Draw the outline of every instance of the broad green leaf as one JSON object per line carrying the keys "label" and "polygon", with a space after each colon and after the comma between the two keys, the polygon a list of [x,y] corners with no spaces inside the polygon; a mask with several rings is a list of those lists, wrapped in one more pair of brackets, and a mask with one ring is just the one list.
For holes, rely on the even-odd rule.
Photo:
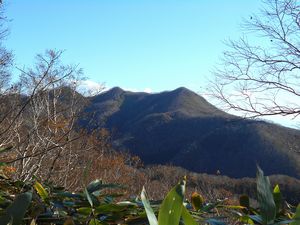
{"label": "broad green leaf", "polygon": [[244,224],[254,225],[254,223],[252,219],[247,215],[243,215],[245,216],[241,216],[239,219],[239,221],[240,221]]}
{"label": "broad green leaf", "polygon": [[221,204],[221,202],[217,202],[215,203],[208,203],[204,206],[201,208],[201,211],[205,212],[210,213],[211,210],[215,208]]}
{"label": "broad green leaf", "polygon": [[178,184],[173,188],[171,190],[167,195],[163,201],[161,206],[160,207],[158,218],[158,224],[161,225],[178,225],[180,220],[180,217],[182,212],[183,202],[185,191],[185,185],[186,181],[184,180]]}
{"label": "broad green leaf", "polygon": [[11,222],[12,225],[17,225],[21,224],[23,218],[25,214],[27,209],[29,206],[31,202],[32,197],[32,193],[31,192],[27,192],[17,196],[15,200],[12,203],[6,210],[6,215],[0,217],[0,224],[7,224]]}
{"label": "broad green leaf", "polygon": [[182,213],[181,215],[185,225],[198,225],[198,224],[194,219],[184,205],[183,207],[182,205]]}
{"label": "broad green leaf", "polygon": [[93,202],[89,193],[85,187],[84,192],[85,190],[85,194],[89,203],[91,206],[92,208],[93,206]]}
{"label": "broad green leaf", "polygon": [[75,199],[81,198],[84,196],[80,194],[76,194],[69,192],[57,192],[56,195],[62,197],[74,198]]}
{"label": "broad green leaf", "polygon": [[87,188],[86,188],[89,193],[93,193],[93,192],[107,188],[111,189],[112,188],[125,188],[122,185],[109,183],[107,184],[105,184],[100,180],[97,179],[91,182],[91,183],[87,185]]}
{"label": "broad green leaf", "polygon": [[92,212],[92,208],[88,207],[80,207],[82,208],[78,208],[77,211],[78,213],[86,216],[90,215]]}
{"label": "broad green leaf", "polygon": [[101,225],[101,222],[98,220],[94,218],[95,219],[91,219],[89,223],[89,225]]}
{"label": "broad green leaf", "polygon": [[[114,198],[111,196],[105,196],[103,200],[104,203],[109,204],[113,202]],[[93,195],[98,194],[96,195],[100,196],[99,192],[101,191],[95,191],[97,192],[93,192]]]}
{"label": "broad green leaf", "polygon": [[270,224],[274,223],[274,220],[276,216],[276,206],[273,197],[273,195],[269,179],[268,177],[265,177],[263,172],[258,166],[257,168],[257,196],[260,208],[260,212],[262,219],[263,224]]}
{"label": "broad green leaf", "polygon": [[278,214],[282,208],[282,195],[280,191],[279,185],[276,185],[273,191],[273,197],[276,207],[276,214]]}
{"label": "broad green leaf", "polygon": [[102,205],[95,207],[95,212],[98,213],[103,213],[118,212],[122,211],[128,208],[130,206],[123,206],[115,204],[102,204]]}
{"label": "broad green leaf", "polygon": [[46,202],[48,198],[49,194],[48,196],[48,193],[42,185],[37,181],[36,181],[34,185],[34,187],[37,192],[44,202]]}
{"label": "broad green leaf", "polygon": [[145,209],[149,223],[151,225],[158,225],[158,222],[156,217],[151,207],[147,197],[146,192],[144,188],[144,186],[141,193],[141,199]]}
{"label": "broad green leaf", "polygon": [[138,204],[133,202],[127,201],[123,201],[115,203],[120,206],[133,206],[138,207]]}
{"label": "broad green leaf", "polygon": [[244,206],[236,205],[219,205],[218,207],[224,208],[235,209],[240,209],[241,210],[246,208]]}
{"label": "broad green leaf", "polygon": [[68,212],[64,210],[58,210],[57,213],[58,211],[58,216],[61,217],[65,218],[66,217],[68,216]]}
{"label": "broad green leaf", "polygon": [[66,201],[68,200],[62,202],[64,206],[70,207],[74,207],[75,206],[75,202],[73,201]]}
{"label": "broad green leaf", "polygon": [[259,224],[263,224],[263,220],[261,216],[259,215],[249,215],[250,219],[251,219]]}
{"label": "broad green leaf", "polygon": [[300,225],[300,204],[299,204],[296,209],[296,211],[292,219],[293,219],[293,222],[289,224],[292,225]]}

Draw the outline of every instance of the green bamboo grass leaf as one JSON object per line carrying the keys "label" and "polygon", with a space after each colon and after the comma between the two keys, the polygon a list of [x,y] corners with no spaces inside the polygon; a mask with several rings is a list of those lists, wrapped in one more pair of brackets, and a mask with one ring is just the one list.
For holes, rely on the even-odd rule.
{"label": "green bamboo grass leaf", "polygon": [[127,206],[123,206],[115,204],[102,204],[102,205],[95,207],[95,212],[98,213],[105,213],[120,212],[125,210],[131,207]]}
{"label": "green bamboo grass leaf", "polygon": [[138,207],[138,204],[130,201],[123,201],[115,203],[120,206],[129,206]]}
{"label": "green bamboo grass leaf", "polygon": [[65,197],[69,198],[78,199],[82,198],[83,195],[81,194],[76,194],[69,192],[57,192],[56,195],[60,197]]}
{"label": "green bamboo grass leaf", "polygon": [[273,195],[269,179],[268,177],[265,177],[263,172],[258,166],[257,168],[257,196],[260,208],[260,212],[263,224],[265,224],[263,225],[275,223],[274,222],[276,215],[276,206],[273,197]]}
{"label": "green bamboo grass leaf", "polygon": [[244,206],[236,205],[220,205],[217,207],[232,209],[234,209],[241,210],[246,208]]}
{"label": "green bamboo grass leaf", "polygon": [[141,199],[145,209],[149,223],[151,225],[158,225],[158,222],[156,217],[154,213],[152,208],[151,208],[144,186],[141,193]]}
{"label": "green bamboo grass leaf", "polygon": [[299,204],[296,209],[296,211],[292,219],[293,219],[293,222],[289,224],[292,225],[300,225],[300,204]]}
{"label": "green bamboo grass leaf", "polygon": [[84,191],[88,201],[92,208],[93,208],[93,202],[89,193],[87,189],[85,187]]}
{"label": "green bamboo grass leaf", "polygon": [[263,224],[263,220],[261,216],[259,215],[249,215],[250,219],[258,223],[259,224]]}
{"label": "green bamboo grass leaf", "polygon": [[273,197],[276,207],[276,214],[277,214],[281,211],[282,207],[282,201],[283,203],[281,191],[280,190],[279,185],[276,185],[273,191]]}
{"label": "green bamboo grass leaf", "polygon": [[120,188],[125,188],[122,185],[110,183],[108,184],[103,184],[102,180],[99,180],[97,179],[93,181],[89,184],[88,184],[86,188],[89,193],[91,193],[107,188],[111,189]]}
{"label": "green bamboo grass leaf", "polygon": [[187,209],[186,208],[185,206],[182,206],[182,211],[181,216],[183,220],[185,225],[198,225],[198,224],[194,219]]}
{"label": "green bamboo grass leaf", "polygon": [[92,212],[92,208],[88,207],[80,207],[82,208],[78,208],[77,211],[78,213],[82,215],[89,216]]}
{"label": "green bamboo grass leaf", "polygon": [[158,222],[159,225],[178,225],[180,220],[181,215],[183,206],[183,202],[185,191],[185,186],[186,182],[185,179],[182,181],[173,188],[171,190],[163,201],[159,211]]}
{"label": "green bamboo grass leaf", "polygon": [[210,213],[212,209],[214,209],[219,206],[220,206],[221,202],[218,202],[214,203],[208,203],[204,206],[201,208],[202,213],[203,212]]}
{"label": "green bamboo grass leaf", "polygon": [[29,207],[30,204],[32,199],[32,194],[31,192],[27,192],[17,196],[15,200],[12,203],[6,210],[6,214],[4,216],[0,217],[0,224],[6,224],[10,223],[12,225],[20,225],[28,207]]}
{"label": "green bamboo grass leaf", "polygon": [[254,225],[254,223],[252,219],[247,215],[243,215],[245,216],[241,216],[239,219],[239,221],[243,223],[243,224]]}
{"label": "green bamboo grass leaf", "polygon": [[36,181],[34,185],[33,185],[35,189],[41,198],[44,202],[47,202],[49,194],[48,196],[48,193],[42,185],[37,181]]}
{"label": "green bamboo grass leaf", "polygon": [[98,220],[94,218],[90,220],[89,225],[101,225],[101,222]]}

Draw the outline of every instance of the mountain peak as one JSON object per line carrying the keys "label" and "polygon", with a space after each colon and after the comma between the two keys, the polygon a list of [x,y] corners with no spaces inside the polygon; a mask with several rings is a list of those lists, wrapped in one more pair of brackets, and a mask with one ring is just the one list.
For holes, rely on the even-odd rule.
{"label": "mountain peak", "polygon": [[188,98],[193,96],[197,98],[204,98],[193,91],[187,88],[183,87],[179,87],[179,88],[173,90],[169,92],[171,95],[179,97],[184,97],[184,96]]}
{"label": "mountain peak", "polygon": [[104,93],[102,93],[112,98],[116,98],[122,96],[120,95],[124,94],[125,91],[121,88],[119,87],[114,87],[108,90]]}
{"label": "mountain peak", "polygon": [[217,116],[228,116],[223,112],[218,109],[207,101],[201,96],[193,91],[192,91],[187,88],[183,87],[180,87],[176,89],[171,91],[163,92],[159,94],[161,99],[164,98],[165,100],[164,106],[167,108],[167,111],[178,112],[182,113],[186,116],[190,117]]}
{"label": "mountain peak", "polygon": [[116,94],[119,94],[125,92],[122,88],[118,87],[114,87],[106,91],[108,92]]}
{"label": "mountain peak", "polygon": [[105,91],[104,92],[97,95],[93,97],[94,101],[96,102],[110,100],[115,100],[120,98],[125,92],[124,90],[119,87],[114,87],[110,89]]}
{"label": "mountain peak", "polygon": [[185,87],[180,87],[174,90],[172,91],[175,92],[193,92],[191,90]]}
{"label": "mountain peak", "polygon": [[[255,176],[255,166],[258,162],[267,173],[285,174],[296,177],[300,177],[300,158],[296,153],[300,148],[300,132],[286,129],[260,122],[247,120],[228,114],[218,109],[196,93],[186,88],[181,87],[174,90],[151,94],[125,91],[117,86],[91,99],[91,104],[84,110],[88,114],[79,122],[89,130],[105,127],[113,132],[112,139],[115,147],[121,149],[129,149],[133,155],[138,155],[146,164],[161,163],[171,163],[197,172],[214,173],[219,169],[223,174],[235,177]],[[278,168],[278,164],[284,165]],[[245,161],[250,162],[245,165]]]}

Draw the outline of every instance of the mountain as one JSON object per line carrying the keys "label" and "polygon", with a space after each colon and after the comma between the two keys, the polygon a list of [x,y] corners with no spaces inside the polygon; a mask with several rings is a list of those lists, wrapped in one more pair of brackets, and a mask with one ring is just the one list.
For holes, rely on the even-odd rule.
{"label": "mountain", "polygon": [[183,167],[189,170],[202,173],[215,174],[218,170],[221,174],[236,178],[245,177],[255,177],[256,165],[260,165],[267,175],[272,174],[282,174],[300,178],[300,131],[261,121],[245,119],[225,113],[208,102],[201,96],[183,87],[170,91],[153,94],[125,91],[117,87],[90,98],[90,104],[85,109],[86,116],[78,121],[81,126],[91,130],[103,127],[109,129],[112,133],[113,142],[116,148],[129,150],[132,154],[140,156],[145,164],[171,164]]}

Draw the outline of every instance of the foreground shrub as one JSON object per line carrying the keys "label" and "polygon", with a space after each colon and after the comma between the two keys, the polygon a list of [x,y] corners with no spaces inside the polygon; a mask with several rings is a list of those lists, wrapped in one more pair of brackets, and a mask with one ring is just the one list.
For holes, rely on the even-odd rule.
{"label": "foreground shrub", "polygon": [[260,224],[265,225],[272,224],[276,225],[283,224],[300,225],[300,205],[296,208],[283,201],[279,186],[276,186],[272,191],[269,178],[264,176],[263,171],[258,168],[257,175],[257,197],[258,207],[253,207],[250,197],[244,195],[240,197],[240,204],[233,205],[228,203],[227,199],[220,199],[212,202],[208,202],[198,193],[193,193],[190,203],[185,197],[186,191],[186,177],[168,192],[163,201],[153,201],[148,199],[145,189],[142,190],[140,198],[131,199],[123,201],[117,201],[124,195],[124,187],[120,185],[112,183],[105,183],[100,180],[96,180],[83,187],[81,190],[75,193],[67,191],[62,187],[54,186],[50,184],[42,184],[36,180],[34,183],[27,183],[20,181],[13,181],[3,176],[0,180],[0,224],[4,225],[9,224],[15,225],[22,224],[64,224],[68,225],[75,224],[99,224],[108,225],[119,224],[142,225],[148,224],[153,225],[186,225],[209,224],[213,225],[234,224]]}

